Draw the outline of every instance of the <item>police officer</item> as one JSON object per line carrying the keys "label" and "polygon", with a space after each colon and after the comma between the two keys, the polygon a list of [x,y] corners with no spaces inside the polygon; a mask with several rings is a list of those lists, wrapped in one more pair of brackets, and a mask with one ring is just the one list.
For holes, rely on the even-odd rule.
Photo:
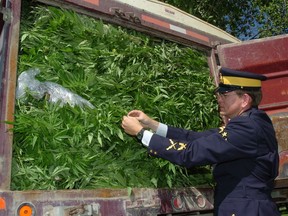
{"label": "police officer", "polygon": [[274,181],[278,173],[278,165],[279,161],[276,138],[272,123],[270,119],[265,112],[257,108],[262,98],[261,87],[261,81],[266,80],[265,76],[248,72],[232,70],[227,68],[220,68],[220,82],[218,87],[215,91],[219,107],[220,113],[225,123],[222,127],[201,132],[197,132],[173,127],[166,125],[148,117],[145,113],[139,110],[130,111],[122,120],[122,126],[127,134],[137,137],[148,150],[150,155],[168,160],[173,163],[189,168],[193,166],[197,166],[210,164],[214,166],[213,174],[216,184],[214,202],[214,211],[216,216],[276,216],[280,215],[276,206],[271,197],[271,193]]}

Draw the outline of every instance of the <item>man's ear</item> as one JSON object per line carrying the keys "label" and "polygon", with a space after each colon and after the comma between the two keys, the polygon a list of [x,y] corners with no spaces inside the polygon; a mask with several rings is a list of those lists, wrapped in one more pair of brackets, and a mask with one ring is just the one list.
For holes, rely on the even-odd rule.
{"label": "man's ear", "polygon": [[251,106],[252,102],[252,98],[251,97],[249,94],[246,93],[242,95],[242,98],[243,102],[242,100],[243,107]]}

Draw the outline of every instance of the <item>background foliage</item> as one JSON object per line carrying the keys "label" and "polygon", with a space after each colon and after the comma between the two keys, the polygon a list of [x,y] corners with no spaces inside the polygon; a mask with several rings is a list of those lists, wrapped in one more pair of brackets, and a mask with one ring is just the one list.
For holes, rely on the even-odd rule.
{"label": "background foliage", "polygon": [[279,35],[288,33],[288,7],[287,0],[253,0],[249,1],[245,0],[223,0],[219,1],[215,0],[159,0],[175,6],[226,31],[238,38],[245,40],[253,38],[263,38],[263,37]]}
{"label": "background foliage", "polygon": [[41,72],[36,79],[58,83],[91,102],[95,109],[66,106],[62,107],[57,104],[50,104],[45,97],[38,101],[30,96],[24,101],[17,101],[14,126],[14,134],[12,180],[11,188],[15,190],[32,189],[63,189],[117,187],[176,187],[198,185],[211,183],[210,167],[198,167],[191,170],[187,170],[160,159],[149,157],[144,148],[140,147],[135,139],[124,134],[120,126],[122,117],[131,109],[141,109],[151,116],[165,123],[189,129],[200,130],[218,126],[217,108],[213,93],[214,85],[210,79],[205,56],[199,52],[170,42],[157,40],[133,31],[105,24],[100,21],[65,10],[46,6],[29,7],[25,6],[25,11],[22,15],[19,63],[19,73],[32,68],[39,68]]}

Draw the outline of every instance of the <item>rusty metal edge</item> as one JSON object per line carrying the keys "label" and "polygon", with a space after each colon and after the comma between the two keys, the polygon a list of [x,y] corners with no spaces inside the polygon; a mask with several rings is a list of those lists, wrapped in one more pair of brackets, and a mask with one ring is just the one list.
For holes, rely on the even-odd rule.
{"label": "rusty metal edge", "polygon": [[5,53],[6,59],[4,67],[3,87],[1,94],[1,121],[0,130],[1,136],[0,140],[2,147],[0,152],[0,156],[3,158],[1,162],[0,183],[0,189],[10,189],[11,171],[12,149],[13,136],[11,131],[12,127],[11,123],[10,125],[5,122],[13,122],[14,118],[15,96],[17,67],[18,55],[19,39],[20,17],[21,1],[17,0],[11,0],[8,6],[10,7],[11,11],[11,22],[9,26],[8,35],[7,52]]}

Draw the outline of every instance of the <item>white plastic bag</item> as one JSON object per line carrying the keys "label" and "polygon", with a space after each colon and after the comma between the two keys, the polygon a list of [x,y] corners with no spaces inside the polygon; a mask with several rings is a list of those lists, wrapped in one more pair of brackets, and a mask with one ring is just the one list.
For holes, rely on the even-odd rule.
{"label": "white plastic bag", "polygon": [[82,107],[87,106],[91,108],[91,109],[95,108],[90,102],[60,85],[56,83],[45,81],[47,82],[41,82],[34,77],[40,73],[40,71],[38,68],[30,69],[26,71],[22,72],[18,78],[18,83],[16,91],[16,99],[25,99],[28,92],[31,96],[38,100],[42,98],[47,94],[49,95],[49,101],[53,103],[59,103],[62,107],[64,104],[68,104],[73,107],[76,105]]}

